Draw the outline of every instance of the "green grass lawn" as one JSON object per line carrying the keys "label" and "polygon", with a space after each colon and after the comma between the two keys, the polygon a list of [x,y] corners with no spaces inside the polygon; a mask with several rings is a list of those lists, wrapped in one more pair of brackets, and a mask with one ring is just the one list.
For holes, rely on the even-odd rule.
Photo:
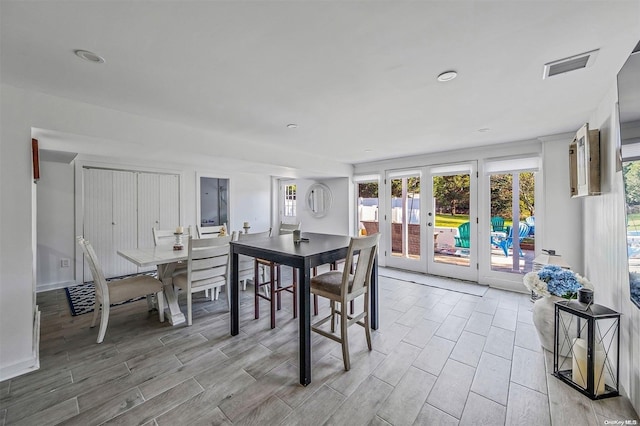
{"label": "green grass lawn", "polygon": [[436,214],[436,218],[435,225],[437,227],[445,227],[456,228],[463,223],[469,221],[469,215],[458,215],[440,214]]}
{"label": "green grass lawn", "polygon": [[640,213],[634,213],[636,214],[632,214],[628,215],[628,230],[640,230]]}
{"label": "green grass lawn", "polygon": [[[445,227],[456,228],[463,223],[469,221],[469,215],[458,215],[440,214],[436,214],[436,218],[435,227]],[[505,226],[512,226],[512,221],[510,220],[505,220]],[[638,226],[640,226],[640,214],[638,214]]]}

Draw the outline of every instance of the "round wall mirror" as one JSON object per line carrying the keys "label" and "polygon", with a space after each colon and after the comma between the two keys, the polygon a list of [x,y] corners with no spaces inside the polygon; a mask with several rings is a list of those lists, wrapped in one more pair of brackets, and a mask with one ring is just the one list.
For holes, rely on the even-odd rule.
{"label": "round wall mirror", "polygon": [[306,196],[307,206],[312,216],[317,217],[321,217],[325,216],[331,207],[332,201],[332,194],[330,188],[324,184],[320,183],[314,183],[309,188]]}

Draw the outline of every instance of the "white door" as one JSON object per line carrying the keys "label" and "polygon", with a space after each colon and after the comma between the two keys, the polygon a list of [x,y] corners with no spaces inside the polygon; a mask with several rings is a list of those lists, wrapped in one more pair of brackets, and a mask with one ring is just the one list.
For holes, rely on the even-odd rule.
{"label": "white door", "polygon": [[429,167],[423,185],[423,192],[428,200],[425,220],[428,230],[427,269],[430,274],[438,275],[467,280],[478,281],[478,249],[477,236],[478,232],[477,195],[477,163],[474,161],[466,163],[440,165]]}
{"label": "white door", "polygon": [[424,199],[421,195],[422,178],[424,174],[424,168],[407,170],[395,170],[386,172],[385,187],[386,207],[385,211],[384,232],[386,240],[384,255],[386,266],[419,272],[426,272],[425,249],[425,229],[423,225]]}
{"label": "white door", "polygon": [[108,272],[108,277],[121,276],[138,273],[137,267],[131,262],[118,255],[116,250],[133,248],[137,248],[137,236],[138,232],[137,219],[137,186],[135,173],[123,171],[113,171],[113,198],[112,213],[113,217],[112,236],[112,248],[111,253],[113,261],[112,265],[113,269]]}
{"label": "white door", "polygon": [[[106,278],[137,273],[137,267],[117,254],[117,250],[124,248],[133,248],[137,246],[136,180],[134,173],[130,172],[99,169],[85,168],[83,172],[84,188],[84,236],[93,246]],[[92,280],[89,266],[85,264],[83,277],[84,281]]]}
{"label": "white door", "polygon": [[158,175],[150,173],[137,173],[138,193],[138,234],[137,239],[138,243],[138,247],[153,247],[154,243],[152,231],[152,228],[161,229],[175,229],[175,224],[173,228],[165,228],[161,226],[159,214],[159,200],[158,195],[160,191]]}
{"label": "white door", "polygon": [[179,176],[172,174],[142,173],[137,173],[138,217],[138,247],[152,247],[154,244],[152,232],[152,228],[161,229],[174,229],[180,225],[180,217]]}
{"label": "white door", "polygon": [[281,180],[279,186],[279,204],[278,208],[280,221],[284,223],[298,223],[297,214],[298,203],[297,196],[297,186],[295,181],[289,180]]}

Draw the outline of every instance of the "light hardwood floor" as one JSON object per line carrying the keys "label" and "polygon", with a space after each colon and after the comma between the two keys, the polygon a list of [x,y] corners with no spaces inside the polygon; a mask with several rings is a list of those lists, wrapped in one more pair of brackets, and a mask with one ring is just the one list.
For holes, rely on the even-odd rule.
{"label": "light hardwood floor", "polygon": [[275,330],[270,330],[267,304],[263,301],[262,318],[253,320],[253,288],[241,294],[241,334],[229,337],[229,317],[224,296],[215,303],[195,294],[193,327],[159,324],[156,314],[147,313],[145,300],[113,309],[104,344],[95,344],[97,329],[89,329],[91,314],[71,317],[63,289],[39,294],[38,303],[42,312],[41,370],[0,383],[0,424],[50,425],[57,424],[85,425],[110,424],[179,425],[205,424],[308,425],[409,425],[413,424],[508,425],[604,425],[606,420],[639,420],[625,397],[592,402],[549,375],[545,365],[552,365],[552,357],[541,349],[531,318],[531,303],[526,295],[491,289],[481,297],[380,277],[380,330],[373,332],[373,351],[368,352],[362,328],[350,327],[352,370],[343,372],[340,345],[318,335],[313,336],[313,382],[305,388],[297,384],[297,321],[291,318],[291,298],[285,295]]}

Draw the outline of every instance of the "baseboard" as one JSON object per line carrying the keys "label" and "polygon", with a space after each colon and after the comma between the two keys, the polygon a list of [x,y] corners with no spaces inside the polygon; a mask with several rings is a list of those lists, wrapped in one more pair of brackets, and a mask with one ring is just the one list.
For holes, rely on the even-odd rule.
{"label": "baseboard", "polygon": [[40,312],[36,304],[36,309],[34,314],[33,335],[33,348],[31,357],[23,361],[7,366],[0,367],[0,382],[40,369],[39,358],[40,328]]}
{"label": "baseboard", "polygon": [[52,283],[37,286],[36,289],[36,293],[44,292],[58,289],[62,289],[79,284],[75,281],[62,281],[64,282]]}

